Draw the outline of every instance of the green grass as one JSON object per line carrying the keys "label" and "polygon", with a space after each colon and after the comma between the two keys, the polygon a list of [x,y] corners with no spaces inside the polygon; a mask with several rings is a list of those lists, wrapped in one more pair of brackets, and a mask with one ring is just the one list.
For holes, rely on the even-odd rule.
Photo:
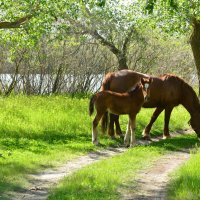
{"label": "green grass", "polygon": [[[91,144],[91,123],[94,116],[91,119],[88,115],[88,98],[61,96],[51,96],[47,97],[35,96],[13,96],[6,98],[0,98],[0,193],[7,191],[19,189],[23,186],[27,184],[26,175],[48,167],[52,167],[60,164],[75,157],[97,149],[94,145]],[[173,112],[170,125],[171,131],[188,127],[187,122],[189,119],[189,115],[182,107],[178,107]],[[143,129],[149,120],[153,110],[151,109],[142,109],[138,116],[137,122],[136,137],[139,138]],[[161,115],[153,128],[153,135],[162,134],[163,124],[163,115]],[[115,145],[119,143],[119,139],[114,141],[109,139],[105,136],[100,137],[100,141],[103,145],[99,148],[105,148],[110,145]],[[125,132],[128,117],[124,116],[121,119],[122,128]]]}
{"label": "green grass", "polygon": [[[0,100],[0,154],[2,155],[0,158],[0,193],[7,190],[19,189],[21,187],[26,184],[26,174],[35,172],[42,168],[55,166],[74,157],[96,149],[91,143],[91,120],[88,114],[88,99],[84,99],[59,96],[45,97],[33,96],[29,97],[23,96],[14,96],[16,97],[2,98]],[[105,147],[114,144],[117,142],[102,138],[101,140]]]}
{"label": "green grass", "polygon": [[112,200],[119,199],[120,194],[117,188],[125,188],[129,189],[130,184],[132,189],[137,183],[133,181],[137,174],[138,170],[144,169],[149,167],[151,163],[160,157],[165,153],[169,153],[169,151],[177,151],[183,148],[188,148],[194,146],[197,142],[197,138],[193,135],[189,136],[183,136],[162,141],[153,144],[149,146],[140,146],[130,149],[126,152],[121,155],[101,161],[84,168],[85,169],[80,170],[71,176],[64,179],[51,193],[49,200],[85,199],[89,200],[98,199],[114,199]]}
{"label": "green grass", "polygon": [[116,156],[110,159],[107,159],[91,165],[77,172],[60,183],[60,184],[52,193],[49,199],[54,200],[54,199],[58,200],[71,199],[85,199],[89,200],[100,199],[117,199],[118,194],[117,190],[118,186],[130,176],[135,176],[136,171],[140,169],[144,165],[148,165],[150,161],[152,161],[159,156],[159,149],[155,147],[137,147],[133,149],[130,149],[126,152],[121,155]]}
{"label": "green grass", "polygon": [[174,173],[173,174],[172,179],[169,185],[169,199],[172,200],[199,200],[200,198],[200,172],[199,168],[200,164],[200,151],[198,151],[198,153],[192,156],[192,158],[184,165]]}

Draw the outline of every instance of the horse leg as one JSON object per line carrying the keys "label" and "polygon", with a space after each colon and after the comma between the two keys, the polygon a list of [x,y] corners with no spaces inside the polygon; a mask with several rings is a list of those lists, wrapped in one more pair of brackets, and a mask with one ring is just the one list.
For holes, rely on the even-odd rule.
{"label": "horse leg", "polygon": [[92,143],[96,145],[98,145],[98,134],[97,127],[100,120],[102,116],[102,114],[99,114],[97,113],[93,121],[92,130]]}
{"label": "horse leg", "polygon": [[111,138],[115,138],[114,127],[114,123],[116,115],[115,115],[111,113],[110,114],[110,118],[108,130],[108,134]]}
{"label": "horse leg", "polygon": [[169,133],[169,122],[171,113],[173,109],[173,107],[167,107],[169,108],[165,108],[165,115],[164,126],[164,130],[163,139],[170,138],[171,137]]}
{"label": "horse leg", "polygon": [[143,139],[151,140],[150,139],[150,131],[154,122],[155,122],[157,118],[164,109],[165,108],[159,107],[157,107],[154,112],[149,123],[145,128],[142,134],[143,135]]}
{"label": "horse leg", "polygon": [[131,136],[130,143],[130,147],[132,147],[136,145],[135,133],[136,121],[136,117],[134,116],[129,116],[130,125],[131,129]]}
{"label": "horse leg", "polygon": [[130,138],[130,133],[131,129],[130,125],[130,121],[129,119],[127,126],[126,133],[124,139],[124,143],[127,148],[129,146]]}
{"label": "horse leg", "polygon": [[116,129],[116,135],[120,136],[120,138],[123,138],[123,136],[119,122],[119,115],[115,115],[114,121]]}

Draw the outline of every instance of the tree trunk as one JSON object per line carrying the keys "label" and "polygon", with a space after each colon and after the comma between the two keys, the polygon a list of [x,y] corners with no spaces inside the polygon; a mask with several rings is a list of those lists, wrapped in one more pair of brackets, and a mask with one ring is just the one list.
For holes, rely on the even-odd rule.
{"label": "tree trunk", "polygon": [[118,70],[127,69],[128,69],[127,61],[126,56],[125,54],[118,54],[120,55],[116,55],[118,60],[119,65],[118,66]]}
{"label": "tree trunk", "polygon": [[194,58],[197,71],[198,77],[199,87],[198,85],[199,89],[199,98],[200,96],[200,20],[198,20],[195,18],[194,17],[192,22],[193,30],[193,31],[190,38],[190,42]]}
{"label": "tree trunk", "polygon": [[131,35],[125,39],[123,50],[119,50],[115,45],[107,40],[99,34],[97,30],[93,31],[95,32],[90,33],[93,37],[99,41],[100,41],[100,43],[104,46],[105,46],[117,57],[118,61],[118,70],[127,69],[128,69],[127,61],[126,57],[126,53],[127,45],[129,41]]}
{"label": "tree trunk", "polygon": [[16,66],[14,76],[12,79],[12,81],[7,90],[5,93],[5,96],[9,96],[13,90],[16,85],[17,81],[17,77],[19,72],[19,65],[17,62]]}
{"label": "tree trunk", "polygon": [[56,76],[53,86],[52,90],[52,94],[54,94],[58,92],[58,88],[60,79],[62,75],[63,71],[62,65],[60,65],[58,70]]}

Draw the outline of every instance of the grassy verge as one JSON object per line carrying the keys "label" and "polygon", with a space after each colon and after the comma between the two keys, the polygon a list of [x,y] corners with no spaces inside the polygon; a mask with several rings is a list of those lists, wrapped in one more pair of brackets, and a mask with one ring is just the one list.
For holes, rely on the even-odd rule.
{"label": "grassy verge", "polygon": [[[22,185],[26,184],[26,174],[35,172],[40,169],[57,165],[74,157],[96,149],[91,143],[91,120],[88,115],[88,99],[73,98],[60,96],[44,97],[39,97],[33,96],[29,97],[23,96],[14,96],[16,97],[2,98],[0,100],[0,193],[7,190],[19,189]],[[106,138],[102,138],[102,143],[106,146],[116,143],[116,141],[107,140]]]}
{"label": "grassy verge", "polygon": [[158,149],[152,148],[136,147],[135,150],[131,149],[121,155],[105,160],[99,162],[91,165],[79,171],[63,181],[60,184],[52,193],[49,199],[53,200],[58,199],[56,200],[73,199],[85,199],[89,200],[98,199],[117,199],[118,195],[117,189],[120,184],[124,181],[130,176],[134,176],[137,170],[142,168],[143,165],[147,165],[153,160],[159,156]]}
{"label": "grassy verge", "polygon": [[193,155],[191,159],[184,165],[178,170],[174,173],[173,174],[173,178],[170,183],[169,186],[169,192],[168,190],[170,200],[199,200],[200,198],[200,173],[199,169],[200,163],[200,151],[198,151],[197,154]]}
{"label": "grassy verge", "polygon": [[[127,186],[127,182],[131,182],[132,187],[135,183],[136,184],[133,180],[139,170],[146,168],[154,161],[165,153],[169,153],[169,151],[176,151],[183,148],[188,148],[195,145],[197,141],[196,137],[194,135],[190,136],[183,136],[155,143],[149,146],[140,146],[130,149],[122,155],[107,159],[91,165],[77,172],[71,176],[64,179],[51,193],[49,200],[83,199],[91,200],[94,199],[119,199],[119,195],[118,188],[128,187]],[[123,184],[124,181],[126,184]]]}
{"label": "grassy verge", "polygon": [[[27,184],[26,179],[26,174],[35,172],[43,168],[55,166],[74,157],[96,149],[91,143],[91,123],[92,119],[88,115],[88,98],[75,98],[60,96],[52,96],[48,97],[32,96],[28,97],[24,96],[13,96],[15,97],[3,98],[0,99],[0,193],[4,192],[7,190],[20,189],[23,185]],[[189,120],[189,116],[182,107],[174,109],[170,125],[171,127],[171,131],[187,127],[187,121]],[[136,134],[139,138],[144,127],[149,120],[152,113],[152,109],[143,109],[138,116],[138,120]],[[163,116],[160,116],[153,129],[153,135],[162,133],[163,121]],[[110,140],[104,135],[100,140],[104,148],[108,146],[117,144],[120,141],[114,141]],[[121,119],[122,129],[125,130],[127,122],[127,117],[123,116]]]}

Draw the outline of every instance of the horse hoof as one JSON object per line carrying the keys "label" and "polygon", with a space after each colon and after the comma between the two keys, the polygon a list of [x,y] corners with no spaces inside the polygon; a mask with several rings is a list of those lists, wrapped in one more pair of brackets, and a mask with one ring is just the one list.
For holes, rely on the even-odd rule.
{"label": "horse hoof", "polygon": [[142,133],[142,137],[143,136],[149,135],[149,131],[147,131],[144,129]]}
{"label": "horse hoof", "polygon": [[171,135],[163,135],[163,138],[161,139],[165,139],[163,140],[171,138]]}
{"label": "horse hoof", "polygon": [[149,135],[143,135],[142,138],[143,140],[152,141]]}
{"label": "horse hoof", "polygon": [[93,144],[97,146],[99,145],[98,141],[94,140],[96,141],[92,141]]}
{"label": "horse hoof", "polygon": [[126,142],[124,142],[124,145],[127,149],[130,145],[130,144]]}
{"label": "horse hoof", "polygon": [[130,148],[132,148],[136,146],[136,143],[132,144],[130,144]]}

